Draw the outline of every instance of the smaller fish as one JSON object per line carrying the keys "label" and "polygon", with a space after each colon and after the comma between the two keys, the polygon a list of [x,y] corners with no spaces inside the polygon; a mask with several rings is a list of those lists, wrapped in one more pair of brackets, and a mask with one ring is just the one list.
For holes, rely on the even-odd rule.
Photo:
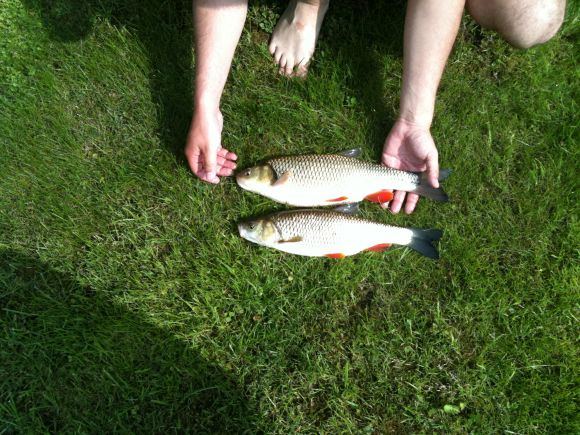
{"label": "smaller fish", "polygon": [[433,243],[441,238],[442,231],[435,229],[420,229],[396,227],[367,220],[353,215],[358,209],[357,204],[341,205],[333,210],[315,209],[304,209],[278,212],[265,217],[239,223],[238,228],[241,237],[253,243],[298,255],[319,257],[342,258],[367,250],[372,251],[382,251],[394,244],[407,246],[427,257],[437,259],[439,255]]}
{"label": "smaller fish", "polygon": [[[424,173],[416,173],[389,168],[383,165],[358,159],[361,149],[355,149],[336,154],[312,155],[301,155],[269,159],[265,164],[240,171],[235,178],[242,188],[257,193],[281,203],[299,207],[308,207],[327,206],[358,202],[365,199],[376,203],[388,203],[393,197],[393,191],[398,190],[415,193],[439,201],[447,201],[448,197],[442,189],[431,187]],[[449,175],[450,170],[440,170],[440,182]]]}

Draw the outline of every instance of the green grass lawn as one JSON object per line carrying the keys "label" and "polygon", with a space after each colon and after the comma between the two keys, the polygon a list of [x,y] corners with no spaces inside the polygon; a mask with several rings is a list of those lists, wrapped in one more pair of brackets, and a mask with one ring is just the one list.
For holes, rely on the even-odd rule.
{"label": "green grass lawn", "polygon": [[[578,186],[579,2],[570,2],[563,30],[547,46],[519,52],[465,19],[442,82],[433,127],[442,166],[455,170],[444,186],[453,200],[447,205],[424,200],[412,216],[393,216],[371,203],[362,205],[362,215],[388,224],[444,228],[440,261],[433,262],[405,249],[363,254],[340,261],[292,256],[247,243],[236,234],[237,220],[284,207],[240,189],[231,178],[216,187],[201,183],[189,172],[181,153],[191,114],[192,68],[191,4],[186,0],[1,0],[0,17],[0,433],[77,432],[190,432],[427,433],[577,433],[579,262]],[[274,155],[334,151],[361,146],[365,158],[377,160],[397,109],[402,69],[403,2],[371,0],[332,3],[309,78],[305,82],[279,77],[267,50],[268,35],[285,3],[252,2],[223,100],[224,144],[239,154],[242,167]]]}

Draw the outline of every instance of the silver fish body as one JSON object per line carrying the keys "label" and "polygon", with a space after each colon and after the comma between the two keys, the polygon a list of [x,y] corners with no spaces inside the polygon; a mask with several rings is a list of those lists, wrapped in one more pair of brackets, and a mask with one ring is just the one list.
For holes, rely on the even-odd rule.
{"label": "silver fish body", "polygon": [[257,220],[239,223],[240,236],[252,242],[293,254],[306,256],[340,258],[358,253],[365,250],[381,251],[394,244],[408,246],[431,258],[438,258],[438,253],[431,243],[441,237],[441,231],[404,228],[382,224],[361,218],[353,215],[332,210],[312,209],[303,209],[280,212]]}
{"label": "silver fish body", "polygon": [[264,176],[258,182],[251,169],[238,175],[237,180],[241,187],[268,197],[278,202],[300,207],[323,206],[357,202],[367,199],[376,202],[387,202],[392,198],[392,190],[414,192],[440,200],[448,199],[441,189],[433,189],[420,174],[398,170],[378,164],[339,154],[328,154],[326,155],[304,155],[274,158],[267,161],[270,178]]}

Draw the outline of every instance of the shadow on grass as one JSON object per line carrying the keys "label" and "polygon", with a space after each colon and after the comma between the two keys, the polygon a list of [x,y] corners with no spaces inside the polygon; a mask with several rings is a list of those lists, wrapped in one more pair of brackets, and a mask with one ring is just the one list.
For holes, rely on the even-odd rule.
{"label": "shadow on grass", "polygon": [[0,340],[0,431],[45,432],[161,432],[183,430],[205,433],[248,431],[255,415],[233,380],[219,368],[204,359],[189,345],[149,323],[137,314],[120,307],[103,296],[40,261],[13,250],[0,251],[0,322],[2,329]]}
{"label": "shadow on grass", "polygon": [[151,67],[150,84],[151,92],[157,111],[160,138],[164,146],[176,155],[182,164],[186,164],[182,152],[192,113],[192,0],[130,0],[126,1],[112,0],[23,0],[25,5],[38,13],[46,30],[53,39],[64,42],[72,42],[80,40],[88,36],[92,30],[95,20],[99,17],[106,19],[113,25],[127,28],[138,37],[148,56]]}
{"label": "shadow on grass", "polygon": [[[381,65],[380,58],[386,57],[401,59],[403,54],[403,36],[406,2],[401,0],[331,0],[328,16],[321,31],[321,47],[328,47],[331,57],[336,57],[350,73],[347,84],[359,101],[372,128],[367,139],[367,144],[379,144],[375,156],[379,161],[382,151],[382,145],[394,122],[392,112],[386,104],[385,79],[384,75],[385,65]],[[397,78],[397,93],[400,85]],[[402,69],[398,72],[402,74]]]}

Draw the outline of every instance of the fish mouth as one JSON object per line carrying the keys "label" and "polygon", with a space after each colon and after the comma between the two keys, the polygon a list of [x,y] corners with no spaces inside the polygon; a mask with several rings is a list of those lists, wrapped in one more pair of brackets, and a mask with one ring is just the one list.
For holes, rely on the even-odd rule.
{"label": "fish mouth", "polygon": [[245,180],[243,174],[243,172],[238,172],[235,177],[236,177],[236,181],[238,185],[243,186]]}
{"label": "fish mouth", "polygon": [[252,242],[257,243],[257,241],[250,231],[247,229],[246,224],[245,222],[241,222],[237,224],[239,235],[244,239]]}

